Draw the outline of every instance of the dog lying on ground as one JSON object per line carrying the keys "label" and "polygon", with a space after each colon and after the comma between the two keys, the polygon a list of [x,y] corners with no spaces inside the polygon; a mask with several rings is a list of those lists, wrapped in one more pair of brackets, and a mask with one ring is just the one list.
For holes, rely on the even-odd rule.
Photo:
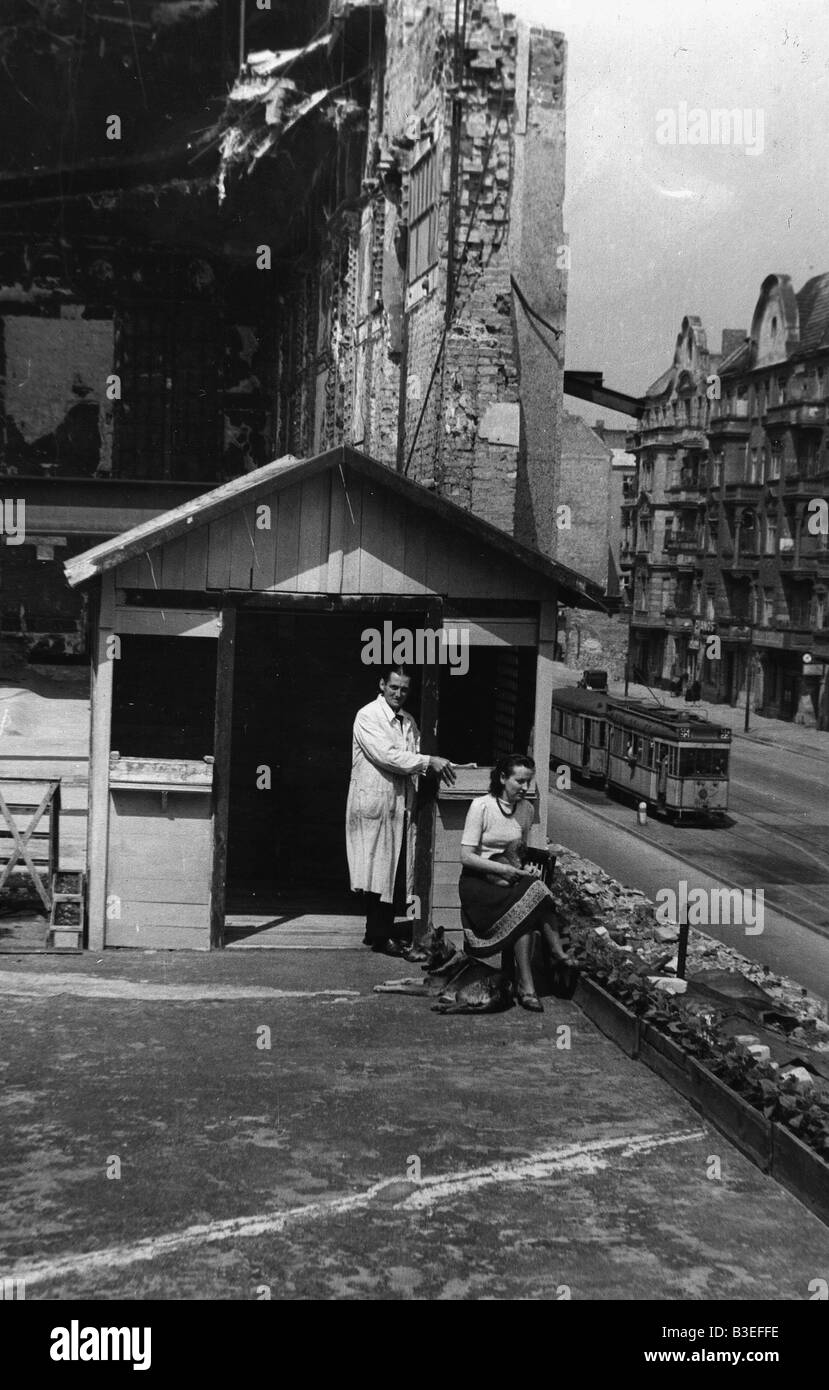
{"label": "dog lying on ground", "polygon": [[504,971],[491,968],[467,956],[445,940],[443,927],[432,930],[423,945],[427,958],[422,967],[423,975],[419,977],[405,977],[388,981],[374,987],[374,992],[400,994],[438,998],[432,1010],[443,1014],[490,1013],[508,1009],[513,1001],[512,981]]}

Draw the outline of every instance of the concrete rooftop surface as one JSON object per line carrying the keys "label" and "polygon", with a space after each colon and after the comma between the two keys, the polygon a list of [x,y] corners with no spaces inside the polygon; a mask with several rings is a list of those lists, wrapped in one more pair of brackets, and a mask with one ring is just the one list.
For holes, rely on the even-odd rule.
{"label": "concrete rooftop surface", "polygon": [[439,1016],[423,998],[375,995],[371,988],[381,980],[419,973],[417,966],[360,952],[281,951],[244,954],[144,953],[6,958],[0,971],[0,1061],[3,1164],[0,1173],[0,1268],[4,1277],[26,1278],[26,1299],[367,1299],[806,1300],[810,1280],[829,1275],[829,1231],[806,1208],[741,1155],[663,1082],[619,1051],[570,1003],[546,998],[544,1015]]}

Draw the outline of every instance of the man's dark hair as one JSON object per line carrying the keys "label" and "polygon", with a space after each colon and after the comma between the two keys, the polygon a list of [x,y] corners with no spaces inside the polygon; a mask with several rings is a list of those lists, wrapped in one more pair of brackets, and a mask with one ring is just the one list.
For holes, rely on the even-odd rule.
{"label": "man's dark hair", "polygon": [[384,667],[381,672],[381,678],[385,684],[389,678],[393,674],[406,679],[411,683],[412,677],[412,673],[402,665],[398,664]]}

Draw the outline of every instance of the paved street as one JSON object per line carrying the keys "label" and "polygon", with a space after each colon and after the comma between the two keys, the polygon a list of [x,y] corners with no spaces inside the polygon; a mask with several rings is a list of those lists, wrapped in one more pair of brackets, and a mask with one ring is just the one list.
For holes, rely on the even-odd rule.
{"label": "paved street", "polygon": [[[27,1279],[26,1298],[198,1298],[518,1299],[807,1300],[810,1280],[829,1277],[829,1233],[820,1221],[743,1157],[643,1065],[629,1060],[570,1004],[548,1001],[545,1014],[441,1018],[423,999],[374,995],[372,984],[411,968],[361,953],[303,951],[213,956],[117,953],[98,958],[8,960],[0,973],[0,1049],[5,1125],[0,1193],[0,1275]],[[712,1154],[721,1158],[722,1179],[707,1177]],[[571,1029],[570,1049],[558,1048],[561,1024]]]}

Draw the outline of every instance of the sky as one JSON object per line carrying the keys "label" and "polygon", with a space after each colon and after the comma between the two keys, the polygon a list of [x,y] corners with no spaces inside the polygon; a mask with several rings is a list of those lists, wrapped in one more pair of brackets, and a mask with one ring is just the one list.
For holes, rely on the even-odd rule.
{"label": "sky", "polygon": [[[683,316],[696,313],[706,331],[709,349],[719,352],[722,328],[748,329],[764,277],[773,272],[790,274],[797,291],[808,278],[829,268],[829,0],[544,0],[500,0],[502,10],[565,34],[568,43],[565,226],[571,249],[567,318],[567,367],[603,371],[605,384],[638,396],[669,366]],[[745,112],[742,145],[710,140],[710,112],[717,107]],[[629,418],[567,397],[567,408],[589,419],[630,426]],[[690,143],[709,126],[708,142]]]}

